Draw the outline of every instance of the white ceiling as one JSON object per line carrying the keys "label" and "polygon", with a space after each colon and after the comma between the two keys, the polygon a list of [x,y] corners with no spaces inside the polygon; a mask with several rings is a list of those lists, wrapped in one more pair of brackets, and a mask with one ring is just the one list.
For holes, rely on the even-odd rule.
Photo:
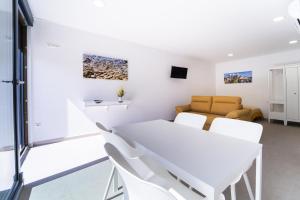
{"label": "white ceiling", "polygon": [[[48,20],[56,23],[107,36],[173,52],[179,54],[187,55],[214,62],[217,62],[259,55],[288,50],[296,48],[300,48],[300,44],[292,45],[288,43],[291,40],[300,39],[300,34],[297,33],[293,25],[293,20],[288,17],[287,11],[288,5],[291,0],[105,0],[106,7],[100,8],[95,7],[92,0],[29,0],[34,16],[35,17]],[[279,23],[274,23],[273,18],[278,16],[286,16],[285,20]],[[227,53],[234,53],[234,57],[228,58]]]}

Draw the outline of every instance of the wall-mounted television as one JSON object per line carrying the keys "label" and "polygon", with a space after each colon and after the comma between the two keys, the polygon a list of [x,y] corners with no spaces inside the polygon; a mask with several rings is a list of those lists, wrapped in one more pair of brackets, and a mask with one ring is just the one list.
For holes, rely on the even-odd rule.
{"label": "wall-mounted television", "polygon": [[188,68],[173,66],[172,65],[171,74],[171,78],[185,79],[187,78],[187,74]]}

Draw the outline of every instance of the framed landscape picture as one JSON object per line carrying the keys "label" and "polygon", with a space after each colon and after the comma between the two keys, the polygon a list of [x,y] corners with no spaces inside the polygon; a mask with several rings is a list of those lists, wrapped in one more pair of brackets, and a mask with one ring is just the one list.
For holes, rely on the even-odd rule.
{"label": "framed landscape picture", "polygon": [[252,83],[252,71],[242,71],[244,72],[240,72],[226,73],[224,75],[224,82],[225,84],[242,83]]}
{"label": "framed landscape picture", "polygon": [[118,80],[128,80],[128,62],[127,60],[112,58],[94,55],[88,54],[83,54],[83,77],[86,78],[97,79]]}

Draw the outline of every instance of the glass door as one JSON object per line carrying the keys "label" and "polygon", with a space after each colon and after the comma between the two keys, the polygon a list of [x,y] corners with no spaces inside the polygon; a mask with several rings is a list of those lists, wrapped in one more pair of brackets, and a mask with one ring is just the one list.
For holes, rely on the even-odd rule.
{"label": "glass door", "polygon": [[18,166],[16,150],[16,143],[17,143],[15,131],[16,123],[15,119],[14,86],[14,50],[15,41],[14,32],[14,17],[13,7],[15,7],[15,1],[11,0],[1,0],[0,3],[0,200],[11,198],[12,190],[15,189],[19,179],[17,174]]}
{"label": "glass door", "polygon": [[25,102],[24,89],[25,84],[24,77],[24,56],[23,52],[19,49],[18,50],[18,65],[16,71],[16,77],[18,81],[18,84],[16,85],[17,97],[16,95],[17,109],[18,114],[17,117],[17,121],[18,127],[17,129],[19,141],[19,148],[21,153],[24,149],[26,144],[25,141],[25,117],[24,100]]}
{"label": "glass door", "polygon": [[25,149],[28,144],[28,127],[27,120],[28,122],[27,109],[27,54],[27,31],[26,20],[23,16],[19,11],[18,24],[18,55],[17,60],[18,58],[18,63],[16,71],[16,79],[18,80],[18,84],[16,86],[16,90],[17,94],[16,98],[17,104],[17,110],[18,114],[17,118],[18,126],[18,133],[19,143],[20,147],[19,147],[21,154],[23,153]]}

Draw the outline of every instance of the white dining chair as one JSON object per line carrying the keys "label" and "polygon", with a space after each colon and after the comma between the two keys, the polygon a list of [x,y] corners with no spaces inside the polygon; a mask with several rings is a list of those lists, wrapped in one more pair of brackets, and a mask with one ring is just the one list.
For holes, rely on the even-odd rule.
{"label": "white dining chair", "polygon": [[98,122],[96,122],[96,126],[100,129],[107,132],[112,132],[112,130],[107,129],[102,123]]}
{"label": "white dining chair", "polygon": [[180,112],[176,117],[174,121],[174,123],[180,124],[196,128],[202,130],[206,121],[207,117],[203,115],[191,113],[184,112]]}
{"label": "white dining chair", "polygon": [[[117,146],[122,149],[120,150],[129,157],[133,157],[132,158],[140,156],[142,154],[132,147],[124,140],[118,136],[110,132],[107,132],[107,131],[101,134],[104,140],[104,143],[110,143],[114,145],[115,146]],[[119,191],[119,177],[118,172],[116,169],[115,165],[114,164],[110,173],[107,185],[104,193],[103,200],[107,200],[111,198],[108,197],[110,189],[112,185],[112,183],[114,183],[113,192],[115,193],[111,196],[116,196],[120,194]]]}
{"label": "white dining chair", "polygon": [[[231,137],[256,143],[259,143],[262,134],[263,128],[261,124],[233,119],[223,118],[215,118],[212,123],[210,127],[209,132],[225,135]],[[243,176],[247,189],[248,192],[251,200],[254,200],[254,196],[251,187],[247,173],[246,173],[250,168],[252,164],[251,164],[248,169],[244,172],[232,182],[231,187],[231,198],[232,200],[236,200],[236,195],[235,184],[240,181],[241,177]]]}
{"label": "white dining chair", "polygon": [[[105,143],[104,148],[108,156],[112,163],[117,169],[125,185],[124,190],[125,199],[136,200],[141,200],[139,199],[148,200],[200,200],[205,198],[186,187],[181,183],[177,181],[171,176],[167,170],[163,168],[160,164],[151,158],[142,154],[133,148],[120,138],[119,137],[120,141],[116,141],[115,138],[109,138],[110,142]],[[220,200],[225,200],[224,194],[220,195]],[[117,146],[114,144],[118,144]]]}

